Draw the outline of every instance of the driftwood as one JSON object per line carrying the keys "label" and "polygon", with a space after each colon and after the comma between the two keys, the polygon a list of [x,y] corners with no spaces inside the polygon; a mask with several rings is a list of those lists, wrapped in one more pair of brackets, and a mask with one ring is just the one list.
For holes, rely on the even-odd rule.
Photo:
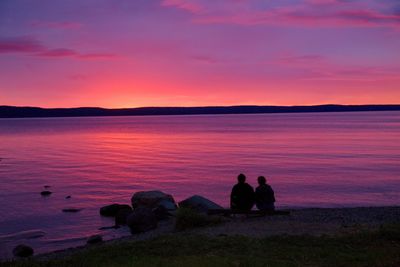
{"label": "driftwood", "polygon": [[216,215],[220,214],[226,216],[228,216],[234,214],[238,214],[251,215],[260,216],[285,215],[290,215],[290,211],[284,210],[267,211],[253,210],[247,211],[249,210],[244,210],[224,209],[210,209],[212,210],[208,210],[208,215]]}

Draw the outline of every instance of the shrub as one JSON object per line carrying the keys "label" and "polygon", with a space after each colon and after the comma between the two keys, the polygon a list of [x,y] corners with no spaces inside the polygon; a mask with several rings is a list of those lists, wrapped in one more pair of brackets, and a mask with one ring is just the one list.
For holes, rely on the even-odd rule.
{"label": "shrub", "polygon": [[400,241],[400,224],[396,223],[398,224],[387,224],[381,225],[380,230],[379,228],[379,233],[381,236],[382,237],[388,240],[399,241]]}

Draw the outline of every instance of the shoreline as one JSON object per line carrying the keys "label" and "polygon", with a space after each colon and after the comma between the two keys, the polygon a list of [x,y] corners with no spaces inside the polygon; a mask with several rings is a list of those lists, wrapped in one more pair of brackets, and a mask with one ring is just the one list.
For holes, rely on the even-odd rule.
{"label": "shoreline", "polygon": [[215,237],[242,236],[252,238],[261,238],[279,236],[341,236],[367,230],[379,230],[383,225],[400,223],[400,205],[396,206],[351,207],[339,208],[315,208],[315,207],[296,209],[284,209],[290,211],[290,215],[278,215],[258,217],[254,216],[248,217],[244,215],[237,215],[233,217],[225,218],[223,223],[217,225],[204,227],[195,228],[183,231],[178,231],[174,230],[175,222],[174,216],[165,221],[161,221],[159,225],[156,229],[146,232],[105,241],[101,243],[92,245],[85,245],[34,255],[32,259],[40,261],[45,261],[57,259],[61,259],[96,248],[141,241],[147,241],[166,236],[176,236],[197,235],[211,237]]}
{"label": "shoreline", "polygon": [[219,115],[258,114],[269,114],[292,113],[321,113],[344,112],[357,112],[380,111],[400,111],[400,104],[377,104],[355,105],[329,104],[321,104],[323,105],[297,106],[276,106],[254,105],[215,106],[173,107],[149,107],[127,108],[111,108],[89,107],[65,108],[48,108],[20,106],[0,106],[0,118],[40,118],[63,117],[101,117],[124,116],[164,116],[187,115]]}

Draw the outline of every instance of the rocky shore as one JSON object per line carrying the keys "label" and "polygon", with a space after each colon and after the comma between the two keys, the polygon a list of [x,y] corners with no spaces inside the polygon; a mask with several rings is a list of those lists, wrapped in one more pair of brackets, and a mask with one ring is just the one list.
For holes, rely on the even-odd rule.
{"label": "rocky shore", "polygon": [[[95,245],[105,246],[124,241],[132,241],[147,240],[166,235],[178,235],[197,234],[211,237],[230,236],[242,236],[258,238],[281,235],[309,235],[313,236],[330,235],[341,235],[366,230],[378,229],[383,225],[400,223],[400,206],[388,207],[325,208],[315,208],[291,209],[284,213],[270,214],[266,215],[254,214],[208,215],[209,210],[219,210],[223,208],[217,204],[201,196],[194,195],[176,204],[173,196],[160,191],[144,191],[135,193],[132,197],[130,205],[114,203],[103,207],[99,207],[99,216],[115,217],[115,225],[106,230],[121,227],[128,227],[133,235],[126,237],[109,241],[104,241],[101,235],[90,236],[85,246],[34,256],[34,258],[41,260],[61,258],[86,249],[91,248]],[[177,227],[178,214],[181,209],[186,209],[202,217],[192,217],[192,221],[198,218],[205,220],[217,220],[218,224],[203,225],[199,228],[195,221],[192,226],[182,230]],[[18,257],[25,257],[33,254],[29,247],[21,246],[15,249],[14,255]]]}
{"label": "rocky shore", "polygon": [[[344,235],[350,233],[354,233],[366,230],[377,230],[383,225],[400,223],[400,206],[394,206],[392,207],[367,207],[345,208],[313,208],[297,209],[289,210],[291,215],[280,215],[256,217],[241,215],[235,215],[228,217],[224,217],[223,223],[211,226],[190,229],[183,231],[176,231],[175,226],[176,219],[172,217],[159,223],[158,227],[152,230],[140,233],[127,237],[104,242],[99,246],[104,246],[116,244],[123,242],[133,242],[145,240],[150,240],[161,236],[170,235],[183,235],[198,234],[212,237],[241,235],[249,237],[262,238],[269,236],[286,235],[310,235],[315,236],[332,235]],[[45,260],[59,258],[63,258],[72,254],[93,248],[88,245],[84,246],[35,256],[38,260]]]}

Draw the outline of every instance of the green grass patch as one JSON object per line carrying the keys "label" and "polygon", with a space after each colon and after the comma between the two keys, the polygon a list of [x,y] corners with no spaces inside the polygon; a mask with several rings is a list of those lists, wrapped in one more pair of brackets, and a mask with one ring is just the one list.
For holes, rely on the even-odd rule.
{"label": "green grass patch", "polygon": [[400,267],[400,225],[389,225],[375,231],[368,231],[341,236],[323,236],[319,237],[307,236],[279,236],[260,238],[252,238],[240,236],[210,237],[195,235],[176,234],[160,237],[153,240],[133,242],[123,242],[112,245],[102,245],[94,246],[65,258],[39,262],[34,259],[4,263],[0,265],[6,267],[36,267],[55,266],[64,267],[71,266],[75,267],[86,266],[90,267],[151,266],[161,266],[165,267],[186,266],[194,267],[201,266],[253,266],[290,267],[294,266],[359,267],[384,267]]}

